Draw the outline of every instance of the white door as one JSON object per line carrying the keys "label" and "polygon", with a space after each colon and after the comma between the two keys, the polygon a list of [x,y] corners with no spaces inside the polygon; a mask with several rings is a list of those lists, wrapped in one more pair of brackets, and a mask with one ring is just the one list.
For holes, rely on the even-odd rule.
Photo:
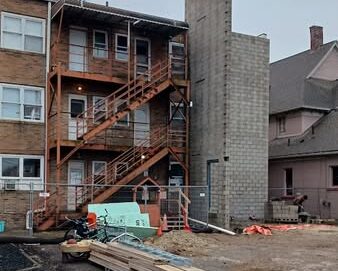
{"label": "white door", "polygon": [[[150,115],[149,104],[146,104],[141,107],[135,110],[135,117],[134,122],[135,120],[134,129],[134,145],[136,146],[140,146],[145,140],[149,140],[150,134]],[[150,144],[146,144],[147,147]]]}
{"label": "white door", "polygon": [[146,73],[147,71],[148,73],[151,63],[151,51],[150,40],[137,38],[135,40],[135,55],[136,59],[135,63],[136,67],[135,66],[136,76]]}
{"label": "white door", "polygon": [[78,185],[82,184],[84,177],[84,162],[82,161],[69,161],[68,166],[68,183],[69,185],[68,189],[67,206],[67,210],[72,211],[76,210],[76,203],[81,203],[82,201],[81,194],[82,196],[83,188],[79,187],[75,186]]}
{"label": "white door", "polygon": [[85,120],[77,122],[77,116],[85,111],[87,107],[87,97],[82,95],[69,95],[69,116],[68,135],[68,139],[71,140],[77,140],[78,136],[79,136],[83,135],[86,131],[86,124]]}
{"label": "white door", "polygon": [[69,38],[69,68],[70,70],[75,71],[86,72],[87,70],[87,32],[82,30],[72,29],[70,29]]}

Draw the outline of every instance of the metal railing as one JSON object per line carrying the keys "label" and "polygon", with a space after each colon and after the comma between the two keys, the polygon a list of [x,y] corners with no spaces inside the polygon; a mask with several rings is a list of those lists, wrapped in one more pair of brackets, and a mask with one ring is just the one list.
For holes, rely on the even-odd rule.
{"label": "metal railing", "polygon": [[141,75],[103,99],[100,103],[99,108],[97,104],[87,108],[86,110],[77,116],[77,137],[80,138],[88,131],[98,126],[105,121],[115,115],[120,114],[120,118],[122,118],[128,114],[128,109],[130,104],[136,101],[142,102],[141,100],[145,95],[150,94],[159,83],[164,81],[170,77],[170,65],[167,60],[156,65],[147,73]]}

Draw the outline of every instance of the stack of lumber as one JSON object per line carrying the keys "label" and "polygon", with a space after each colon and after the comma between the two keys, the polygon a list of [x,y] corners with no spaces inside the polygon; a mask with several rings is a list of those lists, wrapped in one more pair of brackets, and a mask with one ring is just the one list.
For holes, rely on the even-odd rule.
{"label": "stack of lumber", "polygon": [[98,242],[93,242],[90,246],[91,251],[89,260],[112,271],[204,271],[196,268],[188,267],[174,266],[164,259],[146,252],[118,243],[113,243],[105,244]]}

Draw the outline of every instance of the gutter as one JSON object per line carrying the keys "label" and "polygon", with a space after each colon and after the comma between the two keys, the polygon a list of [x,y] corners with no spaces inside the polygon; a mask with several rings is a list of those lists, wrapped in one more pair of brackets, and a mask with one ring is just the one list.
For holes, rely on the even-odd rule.
{"label": "gutter", "polygon": [[[186,23],[180,21],[172,20],[174,24],[171,24],[153,20],[145,19],[141,17],[137,17],[125,15],[114,12],[106,11],[84,6],[83,4],[86,3],[81,1],[82,5],[81,6],[74,4],[69,4],[71,3],[64,2],[62,6],[66,6],[81,9],[104,14],[123,18],[129,20],[135,21],[139,21],[154,24],[161,25],[178,29],[188,30],[190,28],[189,27],[174,25],[178,22],[179,23]],[[52,16],[55,17],[59,11],[57,13]],[[104,7],[103,5],[100,6]],[[152,15],[147,15],[150,16]],[[167,18],[162,18],[165,19]],[[169,20],[171,19],[166,19]]]}
{"label": "gutter", "polygon": [[331,151],[327,151],[321,152],[322,151],[317,152],[307,153],[300,154],[302,153],[296,154],[280,156],[277,156],[269,157],[269,162],[271,159],[271,161],[280,159],[297,158],[308,157],[315,156],[313,157],[328,155],[336,155],[338,154],[338,150],[335,150]]}

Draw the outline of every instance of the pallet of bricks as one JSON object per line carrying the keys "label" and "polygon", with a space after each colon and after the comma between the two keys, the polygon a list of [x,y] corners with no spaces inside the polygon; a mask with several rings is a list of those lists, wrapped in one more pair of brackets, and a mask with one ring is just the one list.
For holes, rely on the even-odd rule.
{"label": "pallet of bricks", "polygon": [[267,203],[266,208],[266,216],[267,220],[273,222],[294,223],[298,223],[299,219],[298,212],[298,206],[291,205],[284,201],[272,201]]}
{"label": "pallet of bricks", "polygon": [[103,267],[107,270],[116,271],[204,271],[193,267],[175,266],[171,264],[166,260],[157,256],[151,254],[116,242],[104,244],[99,242],[93,242],[90,246],[91,251],[89,260]]}

